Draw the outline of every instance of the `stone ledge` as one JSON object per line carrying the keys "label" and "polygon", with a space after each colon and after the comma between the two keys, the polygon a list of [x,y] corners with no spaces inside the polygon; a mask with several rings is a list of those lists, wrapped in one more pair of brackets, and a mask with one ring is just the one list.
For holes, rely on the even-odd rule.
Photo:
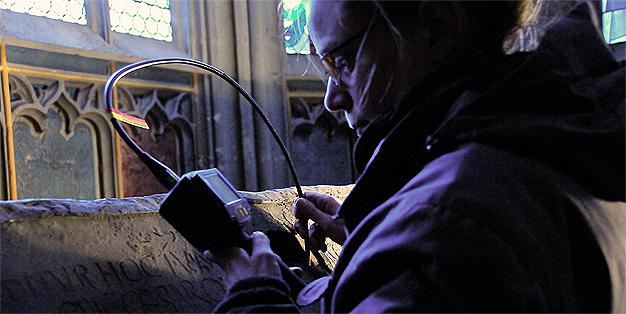
{"label": "stone ledge", "polygon": [[[158,208],[165,194],[143,197],[84,201],[64,199],[40,199],[0,202],[0,242],[2,249],[0,273],[1,312],[210,312],[223,295],[222,274],[219,268],[203,259],[173,228],[158,215]],[[296,195],[295,189],[281,189],[255,193],[241,192],[256,209],[251,228],[264,231],[270,236],[274,250],[289,264],[301,264],[305,256],[302,240],[294,234],[292,225],[294,218],[290,207]],[[316,186],[303,189],[329,194],[342,201],[352,187]],[[332,268],[341,248],[329,243],[329,250],[318,257]]]}
{"label": "stone ledge", "polygon": [[[13,201],[0,201],[0,222],[7,222],[43,218],[51,216],[79,216],[110,215],[138,213],[152,213],[157,212],[161,203],[167,194],[156,194],[148,196],[117,199],[78,200],[70,199],[29,199]],[[248,201],[256,207],[263,208],[272,204],[282,206],[288,203],[290,207],[297,194],[295,188],[285,188],[258,192],[240,192]],[[303,187],[303,191],[324,193],[332,196],[339,200],[343,200],[351,190],[352,185],[340,186],[320,185]]]}
{"label": "stone ledge", "polygon": [[38,219],[50,217],[69,216],[117,215],[122,214],[154,213],[158,212],[159,206],[164,199],[166,194],[158,194],[149,196],[118,199],[79,200],[67,199],[28,199],[24,200],[0,202],[0,222],[12,222],[33,219]]}

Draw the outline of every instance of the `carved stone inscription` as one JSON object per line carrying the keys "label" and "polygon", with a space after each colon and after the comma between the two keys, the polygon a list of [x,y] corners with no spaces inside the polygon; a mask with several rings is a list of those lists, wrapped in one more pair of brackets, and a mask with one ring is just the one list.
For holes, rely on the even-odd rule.
{"label": "carved stone inscription", "polygon": [[221,270],[216,266],[205,261],[201,255],[190,247],[185,240],[155,213],[136,215],[97,216],[83,217],[53,217],[45,219],[2,224],[1,312],[204,312],[211,311],[224,294]]}

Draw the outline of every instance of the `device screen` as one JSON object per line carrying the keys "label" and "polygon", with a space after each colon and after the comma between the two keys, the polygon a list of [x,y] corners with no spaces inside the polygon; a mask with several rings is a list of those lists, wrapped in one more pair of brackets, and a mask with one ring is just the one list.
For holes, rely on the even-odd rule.
{"label": "device screen", "polygon": [[210,173],[203,173],[201,176],[204,180],[209,186],[218,196],[222,201],[226,204],[239,199],[240,198],[227,184],[217,173],[214,172]]}

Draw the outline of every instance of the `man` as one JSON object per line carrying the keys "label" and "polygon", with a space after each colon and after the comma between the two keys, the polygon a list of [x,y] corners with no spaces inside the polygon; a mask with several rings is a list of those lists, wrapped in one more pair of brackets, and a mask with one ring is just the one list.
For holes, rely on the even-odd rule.
{"label": "man", "polygon": [[[623,311],[624,277],[624,65],[613,60],[589,20],[588,10],[581,5],[568,16],[553,23],[537,51],[503,55],[502,42],[521,19],[525,1],[493,3],[442,1],[408,2],[377,2],[313,1],[310,35],[330,78],[324,103],[329,110],[342,110],[360,137],[355,148],[354,163],[360,175],[352,192],[341,206],[330,197],[310,193],[295,203],[296,229],[321,249],[326,236],[344,246],[332,275],[305,289],[298,298],[302,304],[321,296],[323,312],[536,312],[592,312]],[[229,293],[217,311],[277,312],[298,310],[282,278],[268,240],[262,233],[254,233],[251,254],[236,248],[206,255],[223,266]],[[307,229],[309,218],[316,222]]]}

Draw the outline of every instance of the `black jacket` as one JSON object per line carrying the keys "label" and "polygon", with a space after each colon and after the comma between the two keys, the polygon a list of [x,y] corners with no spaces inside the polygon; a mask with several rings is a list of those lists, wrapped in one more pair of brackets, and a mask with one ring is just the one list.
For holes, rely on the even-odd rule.
{"label": "black jacket", "polygon": [[[355,163],[360,175],[353,190],[338,212],[345,220],[349,235],[326,289],[322,305],[323,312],[532,312],[536,311],[573,312],[623,310],[624,260],[624,219],[624,212],[625,170],[624,66],[613,59],[587,21],[585,10],[579,10],[554,26],[538,51],[498,57],[441,74],[407,96],[396,115],[369,128],[358,141],[355,150]],[[296,311],[283,283],[253,278],[234,287],[218,310],[223,311]],[[567,47],[578,42],[585,45]]]}

